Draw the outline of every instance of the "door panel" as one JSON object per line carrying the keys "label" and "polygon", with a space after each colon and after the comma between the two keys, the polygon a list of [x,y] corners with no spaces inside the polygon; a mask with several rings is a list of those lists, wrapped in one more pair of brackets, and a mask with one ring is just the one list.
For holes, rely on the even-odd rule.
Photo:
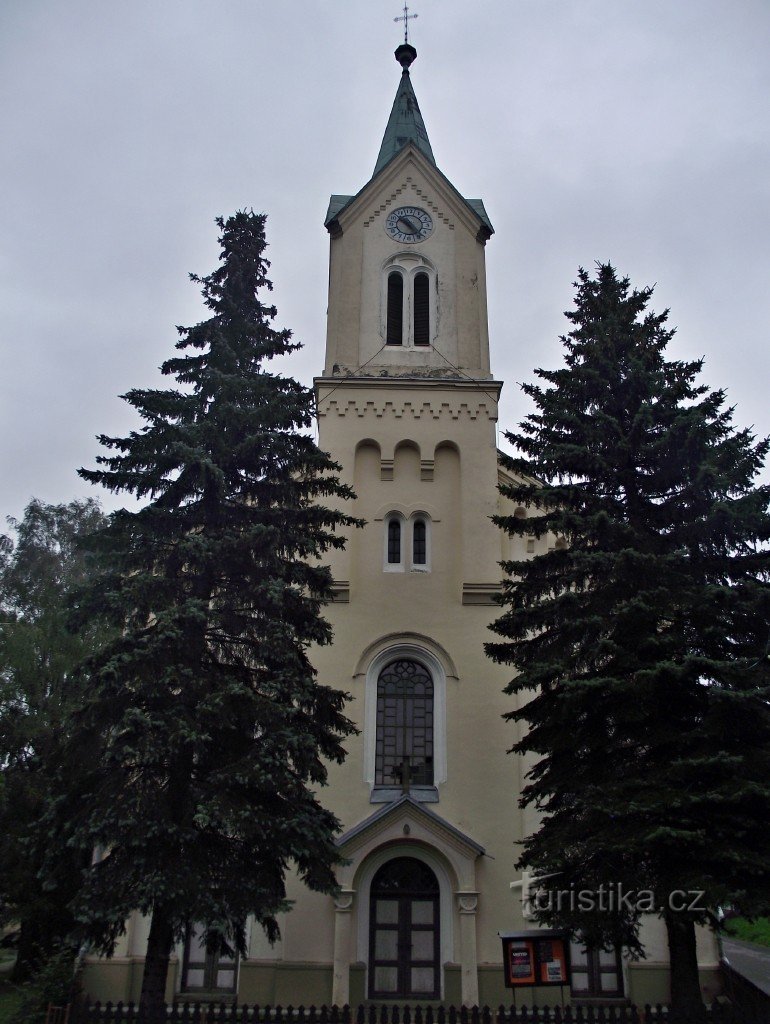
{"label": "door panel", "polygon": [[439,951],[440,947],[438,883],[432,871],[423,863],[413,858],[396,858],[378,871],[372,883],[370,910],[370,952],[369,995],[373,998],[384,996],[435,998],[440,996]]}

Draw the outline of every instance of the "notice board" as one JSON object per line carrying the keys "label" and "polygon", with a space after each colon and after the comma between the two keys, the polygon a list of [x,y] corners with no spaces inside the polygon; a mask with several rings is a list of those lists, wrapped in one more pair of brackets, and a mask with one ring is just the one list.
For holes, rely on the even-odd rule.
{"label": "notice board", "polygon": [[541,930],[533,931],[504,933],[500,935],[503,945],[503,958],[506,986],[510,988],[526,986],[548,986],[569,984],[569,949],[568,938],[564,932]]}

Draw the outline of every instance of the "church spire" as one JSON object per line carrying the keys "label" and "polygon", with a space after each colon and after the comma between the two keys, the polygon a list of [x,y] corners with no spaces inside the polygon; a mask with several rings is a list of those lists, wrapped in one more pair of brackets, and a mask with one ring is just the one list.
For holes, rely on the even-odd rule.
{"label": "church spire", "polygon": [[410,79],[409,68],[418,55],[416,49],[408,43],[403,43],[395,50],[395,57],[403,68],[402,75],[387,125],[374,171],[373,177],[388,164],[403,147],[409,143],[414,144],[435,167],[435,162],[425,126]]}

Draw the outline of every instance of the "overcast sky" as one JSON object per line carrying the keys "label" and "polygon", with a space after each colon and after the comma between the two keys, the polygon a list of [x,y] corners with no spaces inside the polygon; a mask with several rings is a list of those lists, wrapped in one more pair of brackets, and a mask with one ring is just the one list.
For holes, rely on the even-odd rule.
{"label": "overcast sky", "polygon": [[[0,15],[0,516],[19,515],[32,495],[52,503],[95,493],[111,508],[124,503],[78,480],[77,467],[94,465],[97,433],[123,435],[137,423],[118,395],[132,387],[158,384],[157,366],[172,352],[176,325],[197,323],[205,314],[188,271],[207,274],[218,259],[214,218],[244,207],[266,212],[279,325],[291,327],[305,347],[287,367],[307,384],[323,367],[328,248],[323,219],[330,193],[355,193],[371,175],[401,71],[391,53],[400,40],[398,0],[1,0]],[[496,232],[486,247],[493,373],[504,381],[500,427],[511,427],[529,410],[516,384],[531,379],[534,366],[556,367],[577,267],[609,259],[638,286],[656,284],[654,308],[669,307],[678,332],[670,355],[707,358],[703,380],[727,389],[739,423],[770,434],[770,280],[770,1],[756,0],[414,0],[411,39],[420,54],[411,75],[439,167],[466,197],[483,199]]]}

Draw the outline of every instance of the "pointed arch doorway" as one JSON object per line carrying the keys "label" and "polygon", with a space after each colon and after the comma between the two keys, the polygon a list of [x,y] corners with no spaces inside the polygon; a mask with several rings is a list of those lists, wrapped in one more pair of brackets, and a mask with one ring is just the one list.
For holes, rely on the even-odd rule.
{"label": "pointed arch doorway", "polygon": [[383,864],[373,878],[370,891],[369,962],[369,998],[392,998],[431,999],[440,997],[440,931],[439,884],[435,874],[427,864],[413,857],[397,857]]}

